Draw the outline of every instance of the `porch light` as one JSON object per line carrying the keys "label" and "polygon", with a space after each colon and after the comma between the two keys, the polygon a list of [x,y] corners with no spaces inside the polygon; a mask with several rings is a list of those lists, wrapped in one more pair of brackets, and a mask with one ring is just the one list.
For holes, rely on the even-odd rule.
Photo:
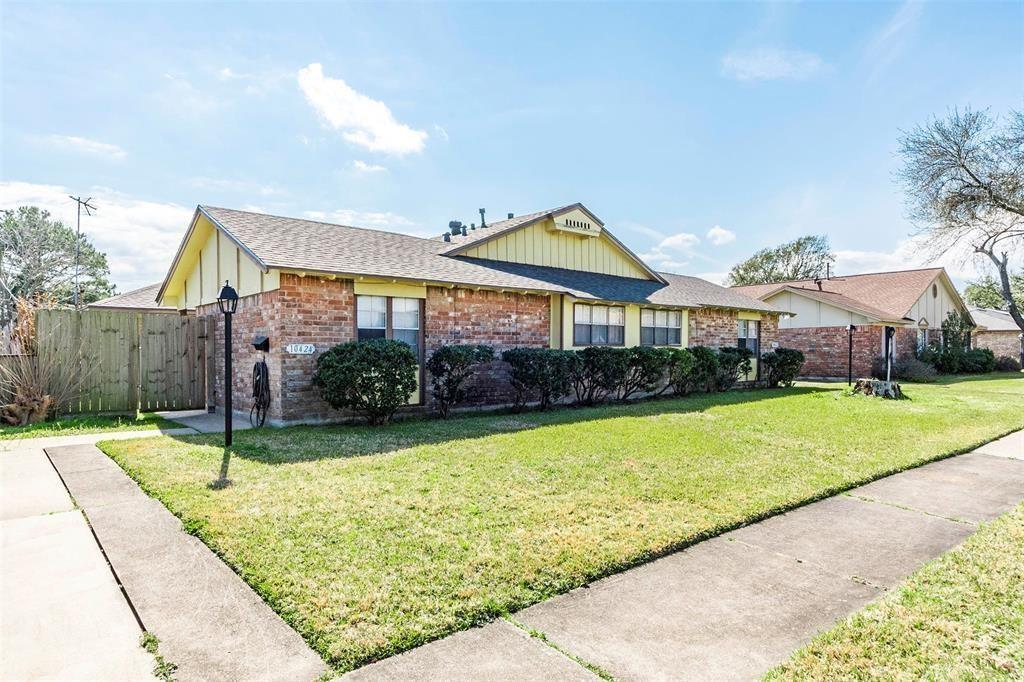
{"label": "porch light", "polygon": [[230,286],[227,279],[217,299],[218,305],[221,312],[226,315],[233,314],[236,312],[239,297],[235,289]]}

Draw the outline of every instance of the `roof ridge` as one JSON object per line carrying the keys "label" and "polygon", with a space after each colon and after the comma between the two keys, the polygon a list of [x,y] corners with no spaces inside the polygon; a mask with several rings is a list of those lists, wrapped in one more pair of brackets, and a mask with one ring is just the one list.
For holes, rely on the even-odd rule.
{"label": "roof ridge", "polygon": [[384,234],[417,239],[422,241],[433,242],[434,238],[426,237],[377,228],[373,228],[354,225],[346,225],[339,223],[335,223],[307,218],[301,218],[290,216],[222,207],[200,204],[198,207],[204,210],[220,210],[229,211],[251,215],[298,221],[311,223],[333,227],[339,227],[349,229],[360,230]]}

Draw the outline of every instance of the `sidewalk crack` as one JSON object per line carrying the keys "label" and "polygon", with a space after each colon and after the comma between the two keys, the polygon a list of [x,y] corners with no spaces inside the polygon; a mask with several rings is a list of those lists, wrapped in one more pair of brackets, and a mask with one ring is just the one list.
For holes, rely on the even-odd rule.
{"label": "sidewalk crack", "polygon": [[857,500],[868,503],[876,503],[895,508],[949,521],[955,523],[976,527],[979,525],[969,520],[945,516],[914,507],[867,496],[859,495],[847,491],[844,495]]}
{"label": "sidewalk crack", "polygon": [[549,639],[545,633],[518,621],[511,616],[507,615],[502,617],[508,623],[526,633],[532,638],[536,639],[565,657],[596,675],[601,679],[613,682],[616,678],[610,673],[599,666],[588,661],[576,655],[561,647]]}

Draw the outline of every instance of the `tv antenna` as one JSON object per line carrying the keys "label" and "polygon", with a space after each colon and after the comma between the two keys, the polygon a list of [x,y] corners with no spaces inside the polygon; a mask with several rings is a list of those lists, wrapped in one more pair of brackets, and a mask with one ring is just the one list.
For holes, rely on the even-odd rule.
{"label": "tv antenna", "polygon": [[84,208],[88,216],[91,216],[93,211],[97,210],[95,206],[91,204],[92,196],[84,200],[79,197],[68,195],[72,200],[76,202],[77,206],[76,242],[75,249],[75,279],[73,297],[74,306],[77,309],[79,305],[79,273],[80,269],[81,221],[81,213]]}

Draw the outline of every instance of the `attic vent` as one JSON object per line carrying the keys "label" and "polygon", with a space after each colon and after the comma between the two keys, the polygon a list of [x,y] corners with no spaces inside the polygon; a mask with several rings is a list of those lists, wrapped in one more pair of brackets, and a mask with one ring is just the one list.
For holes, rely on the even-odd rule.
{"label": "attic vent", "polygon": [[566,219],[566,224],[571,227],[579,229],[591,229],[592,226],[587,222],[573,219]]}
{"label": "attic vent", "polygon": [[937,285],[933,283],[932,288],[932,292],[933,298],[937,298],[938,293],[937,286]]}

